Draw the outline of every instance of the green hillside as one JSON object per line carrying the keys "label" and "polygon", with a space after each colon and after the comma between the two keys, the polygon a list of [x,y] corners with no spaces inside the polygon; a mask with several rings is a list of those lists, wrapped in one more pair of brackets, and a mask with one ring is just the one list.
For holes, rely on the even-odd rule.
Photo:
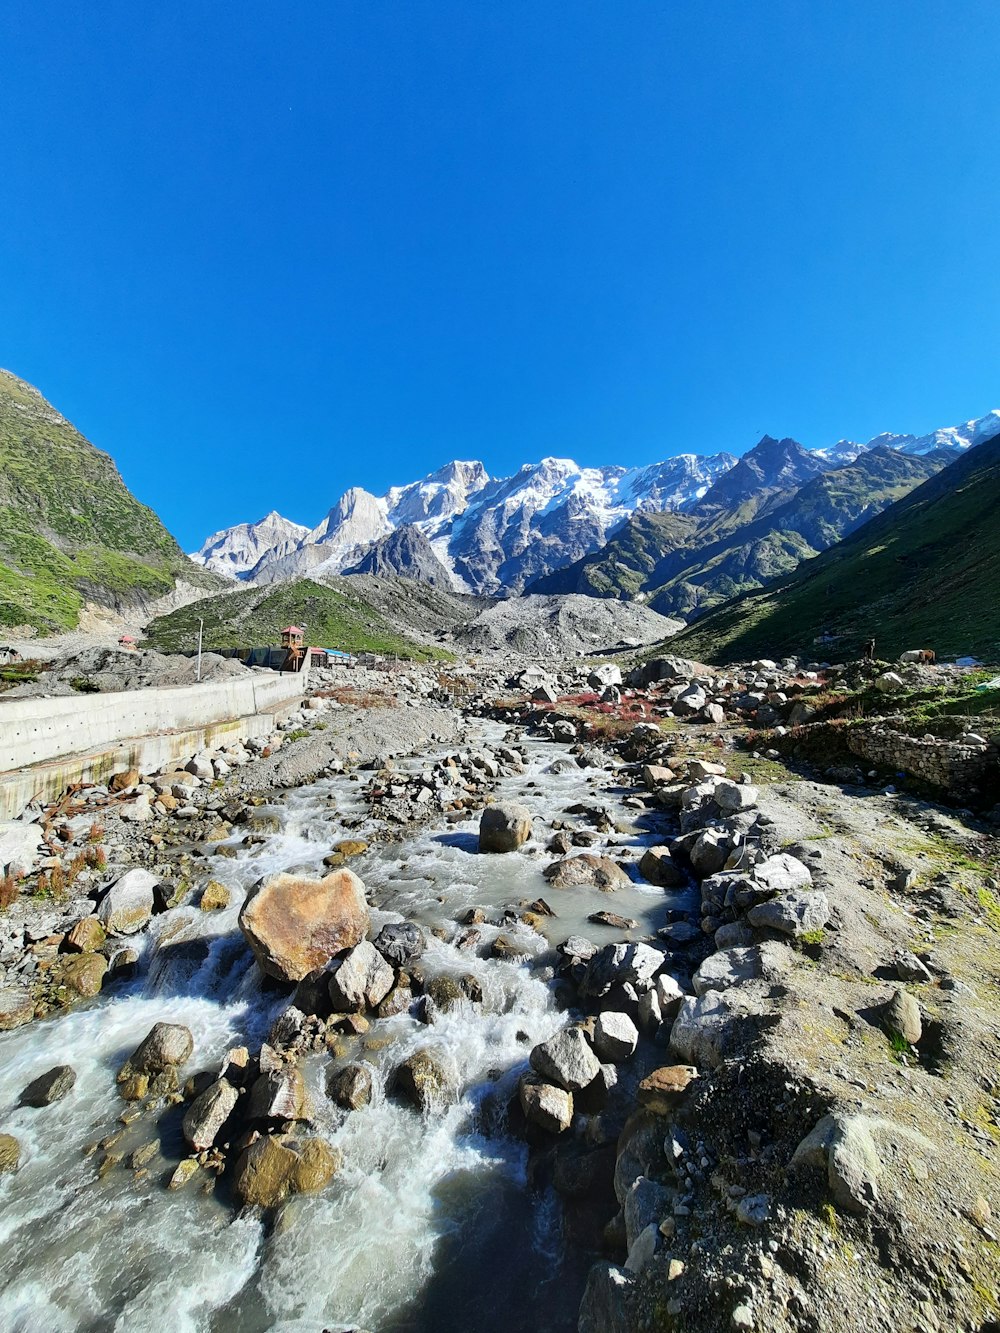
{"label": "green hillside", "polygon": [[417,660],[452,660],[452,653],[417,643],[398,633],[360,592],[345,592],[306,579],[264,587],[244,587],[192,603],[154,621],[147,627],[147,645],[165,651],[189,650],[197,644],[199,620],[204,619],[204,649],[278,645],[281,629],[292,623],[304,627],[309,644],[351,652],[372,652]]}
{"label": "green hillside", "polygon": [[217,587],[219,580],[191,563],[152,510],[132,497],[109,456],[95,448],[30,385],[0,369],[0,626],[30,625],[44,633],[74,627],[86,600],[112,607],[127,607],[170,593],[178,576],[207,588]]}
{"label": "green hillside", "polygon": [[[670,641],[672,651],[709,661],[722,662],[791,653],[839,658],[857,655],[864,641],[874,636],[880,657],[892,658],[908,648],[930,647],[940,656],[974,655],[992,661],[1000,659],[1000,444],[999,435],[973,449],[824,554],[808,562],[788,578],[725,604]],[[834,635],[832,643],[816,644],[822,634]]]}
{"label": "green hillside", "polygon": [[[686,513],[633,514],[600,550],[531,584],[531,593],[577,593],[622,599],[640,597],[663,615],[693,616],[793,571],[804,561],[823,551],[943,468],[950,459],[945,451],[915,458],[885,447],[863,454],[853,463],[815,474],[819,464],[792,441],[767,440],[718,481],[699,504]],[[767,468],[752,466],[752,455],[760,452],[776,478],[769,483]],[[791,459],[791,467],[776,467],[775,452]]]}

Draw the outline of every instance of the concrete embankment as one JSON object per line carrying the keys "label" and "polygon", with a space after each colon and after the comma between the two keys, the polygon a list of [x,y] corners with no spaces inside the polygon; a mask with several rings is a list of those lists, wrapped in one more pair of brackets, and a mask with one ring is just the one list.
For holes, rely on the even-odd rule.
{"label": "concrete embankment", "polygon": [[51,799],[75,781],[100,781],[116,771],[132,768],[149,771],[169,759],[234,741],[265,735],[274,729],[274,718],[303,695],[306,676],[252,673],[248,677],[175,688],[160,688],[59,698],[11,700],[0,705],[0,817],[15,817],[32,798]]}

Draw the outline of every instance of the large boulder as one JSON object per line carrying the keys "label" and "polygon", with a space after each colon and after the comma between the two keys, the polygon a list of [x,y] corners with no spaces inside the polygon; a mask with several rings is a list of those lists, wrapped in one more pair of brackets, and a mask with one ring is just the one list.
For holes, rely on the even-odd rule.
{"label": "large boulder", "polygon": [[154,909],[154,891],[160,882],[157,876],[139,866],[125,873],[105,894],[99,906],[97,914],[99,922],[108,933],[121,935],[136,933],[148,924]]}
{"label": "large boulder", "polygon": [[879,1199],[878,1182],[882,1169],[881,1159],[870,1131],[870,1122],[865,1116],[836,1113],[823,1117],[797,1147],[792,1159],[792,1167],[810,1167],[825,1170],[832,1198],[837,1205],[852,1213],[860,1214],[871,1208]]}
{"label": "large boulder", "polygon": [[595,667],[588,675],[587,682],[594,690],[599,691],[608,686],[619,686],[623,683],[621,670],[617,663],[604,663]]}
{"label": "large boulder", "polygon": [[152,1027],[127,1062],[136,1072],[156,1073],[169,1066],[179,1066],[189,1058],[193,1050],[193,1038],[189,1029],[184,1025],[159,1022]]}
{"label": "large boulder", "polygon": [[396,977],[393,969],[370,941],[363,940],[332,965],[329,977],[329,992],[334,1012],[345,1013],[376,1007],[392,988]]}
{"label": "large boulder", "polygon": [[610,858],[585,853],[576,856],[565,858],[548,866],[543,873],[545,877],[554,887],[563,888],[579,886],[594,887],[609,891],[628,885],[630,881],[628,875]]}
{"label": "large boulder", "polygon": [[829,902],[825,894],[818,891],[792,891],[758,904],[751,908],[747,914],[747,922],[756,929],[768,929],[796,937],[821,929],[827,924],[830,916]]}
{"label": "large boulder", "polygon": [[667,888],[681,887],[687,880],[682,867],[672,858],[669,847],[661,847],[648,848],[639,862],[639,873],[651,884]]}
{"label": "large boulder", "polygon": [[76,1081],[76,1072],[70,1065],[59,1065],[40,1075],[25,1087],[20,1096],[19,1105],[37,1108],[45,1107],[65,1097],[72,1089]]}
{"label": "large boulder", "polygon": [[91,952],[67,956],[59,965],[58,976],[61,984],[71,991],[84,998],[91,998],[99,994],[110,965],[103,953]]}
{"label": "large boulder", "polygon": [[779,853],[768,858],[754,867],[753,877],[774,894],[778,894],[811,887],[812,881],[809,869],[803,862],[787,853]]}
{"label": "large boulder", "polygon": [[642,943],[621,942],[616,944],[609,944],[594,954],[587,964],[586,971],[580,983],[579,991],[582,998],[601,998],[617,985],[631,984],[639,993],[649,990],[657,973],[663,965],[664,957],[662,952]]}
{"label": "large boulder", "polygon": [[598,1016],[595,1025],[593,1043],[595,1052],[601,1061],[616,1064],[630,1058],[635,1052],[638,1042],[638,1031],[632,1020],[625,1012],[605,1011]]}
{"label": "large boulder", "polygon": [[922,1035],[922,1018],[919,1004],[911,994],[899,987],[882,1007],[881,1016],[883,1025],[890,1037],[901,1037],[912,1046],[920,1042]]}
{"label": "large boulder", "polygon": [[17,1171],[20,1158],[20,1144],[14,1136],[6,1133],[0,1133],[0,1174]]}
{"label": "large boulder", "polygon": [[66,936],[65,946],[70,952],[92,953],[102,948],[106,941],[106,932],[96,914],[80,918]]}
{"label": "large boulder", "polygon": [[235,1107],[239,1094],[238,1089],[224,1078],[220,1078],[203,1091],[193,1102],[183,1118],[182,1127],[184,1136],[189,1145],[197,1151],[208,1149],[215,1143],[219,1133]]}
{"label": "large boulder", "polygon": [[532,819],[530,810],[522,804],[514,802],[503,802],[486,806],[481,815],[479,835],[479,852],[504,853],[516,850],[531,838],[532,828]]}
{"label": "large boulder", "polygon": [[639,1084],[638,1097],[640,1105],[657,1115],[671,1115],[676,1109],[678,1100],[693,1080],[698,1077],[697,1069],[689,1065],[673,1065],[661,1067],[653,1071]]}
{"label": "large boulder", "polygon": [[281,1204],[289,1195],[315,1191],[324,1187],[335,1174],[340,1164],[340,1153],[320,1139],[284,1140],[266,1135],[255,1140],[240,1156],[235,1166],[233,1186],[236,1196],[244,1205],[273,1208]]}
{"label": "large boulder", "polygon": [[356,945],[365,938],[369,927],[369,915],[363,881],[349,869],[337,869],[320,880],[283,872],[261,881],[243,905],[239,915],[239,924],[254,953],[261,968],[267,975],[289,982],[299,981],[314,969],[323,967],[337,954]]}
{"label": "large boulder", "polygon": [[337,1105],[346,1110],[357,1110],[371,1102],[373,1087],[373,1080],[371,1070],[366,1064],[351,1064],[339,1069],[331,1069],[328,1073],[326,1081],[326,1091],[329,1098]]}
{"label": "large boulder", "polygon": [[582,1029],[574,1026],[562,1030],[547,1041],[536,1046],[530,1054],[530,1065],[543,1080],[554,1083],[569,1092],[579,1091],[588,1086],[600,1073],[600,1062],[590,1046]]}

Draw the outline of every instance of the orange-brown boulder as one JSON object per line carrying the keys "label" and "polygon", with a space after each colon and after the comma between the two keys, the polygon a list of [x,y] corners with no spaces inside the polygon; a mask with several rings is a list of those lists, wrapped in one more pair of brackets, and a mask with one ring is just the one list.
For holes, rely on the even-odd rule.
{"label": "orange-brown boulder", "polygon": [[239,916],[239,924],[263,971],[270,976],[289,982],[299,981],[315,969],[322,968],[339,952],[353,947],[366,937],[370,925],[363,881],[348,869],[338,869],[319,880],[284,872],[262,881],[246,900]]}

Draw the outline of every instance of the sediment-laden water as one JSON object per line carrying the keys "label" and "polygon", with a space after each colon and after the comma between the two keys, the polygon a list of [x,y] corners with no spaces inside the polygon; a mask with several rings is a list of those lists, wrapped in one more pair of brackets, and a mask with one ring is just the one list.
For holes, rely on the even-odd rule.
{"label": "sediment-laden water", "polygon": [[[482,958],[428,935],[426,971],[477,975],[484,1004],[462,1003],[428,1027],[405,1014],[375,1023],[350,1054],[371,1064],[377,1085],[371,1106],[345,1115],[323,1095],[328,1056],[310,1057],[303,1067],[317,1111],[316,1130],[344,1153],[341,1171],[321,1194],[294,1197],[272,1222],[235,1213],[228,1200],[193,1184],[169,1194],[163,1184],[185,1151],[180,1130],[183,1108],[128,1126],[114,1152],[126,1154],[159,1133],[161,1147],[143,1177],[121,1168],[100,1178],[84,1147],[122,1128],[114,1073],[156,1020],[187,1024],[196,1042],[189,1070],[213,1068],[231,1045],[258,1044],[288,1000],[287,992],[264,984],[236,923],[245,891],[263,875],[293,867],[322,873],[322,859],[337,838],[366,834],[341,822],[366,813],[358,782],[342,776],[299,788],[273,807],[281,830],[233,859],[214,857],[205,870],[234,890],[231,907],[217,914],[182,906],[153,919],[135,980],[110,991],[92,1005],[0,1036],[0,1124],[22,1142],[21,1169],[0,1179],[0,1328],[11,1331],[138,1330],[372,1330],[378,1333],[574,1329],[586,1267],[592,1259],[568,1242],[558,1196],[529,1183],[525,1145],[505,1132],[505,1111],[531,1047],[565,1023],[550,988],[531,965]],[[548,942],[521,925],[502,932],[536,955],[575,932],[602,943],[622,935],[587,923],[587,913],[604,907],[640,920],[639,936],[663,924],[671,896],[638,883],[611,896],[589,889],[554,890],[542,877],[546,854],[476,855],[477,814],[456,825],[440,820],[398,844],[377,844],[351,864],[367,883],[374,927],[403,918],[450,929],[469,905],[495,909],[543,896],[558,914],[547,921]],[[547,826],[573,802],[593,797],[626,824],[633,818],[608,772],[591,770],[549,771],[562,747],[530,744],[527,773],[502,781],[497,796],[522,799]],[[459,1072],[462,1099],[444,1113],[424,1117],[384,1094],[387,1077],[405,1056],[419,1046],[439,1048]],[[15,1108],[21,1089],[39,1073],[66,1062],[79,1076],[70,1096],[46,1109]],[[637,829],[611,840],[641,846],[650,833]],[[485,945],[499,930],[480,926]]]}

